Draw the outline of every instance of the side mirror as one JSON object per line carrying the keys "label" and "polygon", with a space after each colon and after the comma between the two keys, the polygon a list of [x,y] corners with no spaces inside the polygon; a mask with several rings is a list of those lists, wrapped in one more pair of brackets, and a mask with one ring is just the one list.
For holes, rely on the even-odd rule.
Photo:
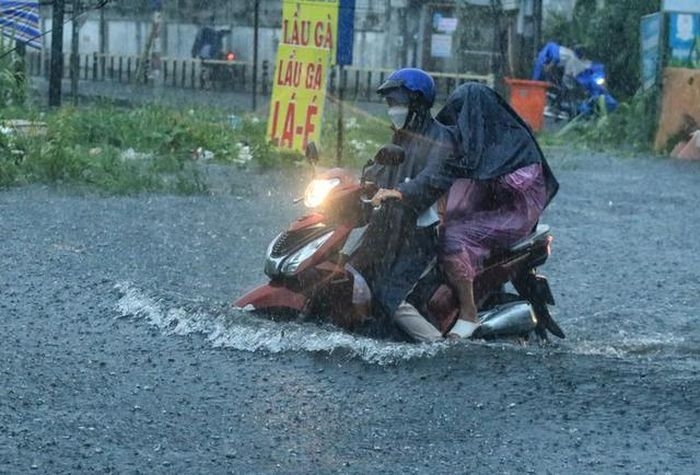
{"label": "side mirror", "polygon": [[319,155],[318,150],[314,141],[310,141],[307,145],[305,149],[305,157],[307,161],[313,166],[317,164],[319,160]]}
{"label": "side mirror", "polygon": [[374,158],[374,161],[382,165],[393,165],[393,166],[401,164],[405,159],[405,150],[400,146],[393,144],[386,144],[379,149]]}

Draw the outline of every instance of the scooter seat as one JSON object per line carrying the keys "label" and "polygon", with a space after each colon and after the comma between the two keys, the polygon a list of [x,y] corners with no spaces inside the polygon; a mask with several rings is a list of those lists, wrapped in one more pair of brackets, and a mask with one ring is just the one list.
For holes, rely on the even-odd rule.
{"label": "scooter seat", "polygon": [[517,242],[512,246],[510,247],[509,251],[514,253],[519,252],[525,249],[530,246],[535,242],[542,239],[549,234],[550,230],[550,226],[545,224],[538,224],[535,231],[531,234],[523,239]]}

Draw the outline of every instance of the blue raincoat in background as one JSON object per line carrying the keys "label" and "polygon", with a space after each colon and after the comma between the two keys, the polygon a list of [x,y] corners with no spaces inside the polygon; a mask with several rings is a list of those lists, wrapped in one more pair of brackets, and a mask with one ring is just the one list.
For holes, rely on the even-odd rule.
{"label": "blue raincoat in background", "polygon": [[35,49],[41,49],[42,45],[41,38],[39,7],[39,1],[0,0],[0,30],[3,36],[10,38]]}

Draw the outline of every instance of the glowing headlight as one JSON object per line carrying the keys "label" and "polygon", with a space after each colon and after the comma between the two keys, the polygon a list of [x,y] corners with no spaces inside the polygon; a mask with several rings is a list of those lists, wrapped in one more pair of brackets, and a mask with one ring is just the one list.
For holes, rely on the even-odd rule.
{"label": "glowing headlight", "polygon": [[312,208],[320,206],[332,189],[340,184],[340,179],[336,178],[332,178],[330,179],[323,179],[313,180],[306,188],[304,196],[304,203],[307,207]]}
{"label": "glowing headlight", "polygon": [[334,231],[331,231],[308,243],[289,257],[283,265],[281,270],[283,274],[293,274],[303,262],[313,255],[332,235]]}
{"label": "glowing headlight", "polygon": [[601,86],[605,84],[605,78],[603,77],[599,77],[595,79],[596,84],[600,85]]}

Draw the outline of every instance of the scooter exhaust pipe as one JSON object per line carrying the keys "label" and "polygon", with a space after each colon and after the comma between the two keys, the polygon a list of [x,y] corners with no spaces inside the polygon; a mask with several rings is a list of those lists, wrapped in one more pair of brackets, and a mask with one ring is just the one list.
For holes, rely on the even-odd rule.
{"label": "scooter exhaust pipe", "polygon": [[473,338],[488,339],[512,336],[510,337],[525,336],[534,330],[537,324],[537,319],[533,308],[529,302],[519,301],[498,306],[479,315],[480,323],[472,336]]}

